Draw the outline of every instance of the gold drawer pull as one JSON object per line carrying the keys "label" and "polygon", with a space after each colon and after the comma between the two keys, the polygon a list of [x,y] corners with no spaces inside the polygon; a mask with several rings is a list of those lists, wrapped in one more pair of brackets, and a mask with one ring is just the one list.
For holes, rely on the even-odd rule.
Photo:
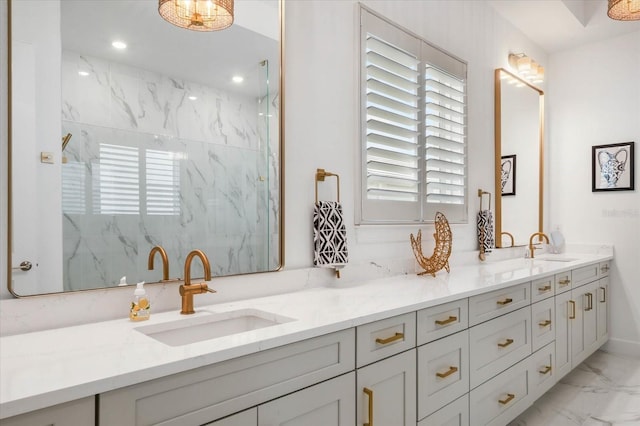
{"label": "gold drawer pull", "polygon": [[567,278],[566,279],[560,280],[559,283],[561,286],[565,286],[571,283],[571,280]]}
{"label": "gold drawer pull", "polygon": [[572,307],[572,312],[573,313],[569,314],[569,319],[576,319],[576,306],[575,301],[571,300],[568,301],[568,302]]}
{"label": "gold drawer pull", "polygon": [[373,391],[367,387],[363,388],[363,392],[368,396],[368,422],[364,422],[362,426],[373,426]]}
{"label": "gold drawer pull", "polygon": [[398,340],[402,340],[404,338],[404,334],[402,333],[396,332],[395,335],[387,338],[376,338],[376,343],[378,343],[384,345],[391,343]]}
{"label": "gold drawer pull", "polygon": [[540,328],[541,327],[546,327],[550,325],[551,324],[551,320],[547,320],[549,319],[546,320],[539,323]]}
{"label": "gold drawer pull", "polygon": [[449,318],[445,320],[435,320],[435,323],[438,325],[446,325],[451,323],[457,321],[458,318],[455,316],[449,316]]}
{"label": "gold drawer pull", "polygon": [[593,309],[593,294],[589,292],[585,294],[585,295],[587,299],[587,305],[584,309],[584,311],[589,311]]}
{"label": "gold drawer pull", "polygon": [[539,373],[544,375],[549,373],[552,369],[553,368],[549,365],[548,365],[543,368],[543,369],[538,371]]}
{"label": "gold drawer pull", "polygon": [[602,294],[603,296],[601,300],[600,299],[600,303],[605,303],[606,301],[606,287],[600,287],[601,291],[602,289]]}
{"label": "gold drawer pull", "polygon": [[608,272],[609,270],[610,269],[608,264],[606,264],[602,266],[601,271],[604,272]]}
{"label": "gold drawer pull", "polygon": [[550,286],[552,285],[545,285],[544,287],[540,287],[538,288],[539,292],[546,292],[550,291],[552,287]]}
{"label": "gold drawer pull", "polygon": [[498,346],[502,348],[504,348],[512,344],[515,341],[512,339],[505,339],[507,340],[503,343],[498,343]]}
{"label": "gold drawer pull", "polygon": [[514,301],[513,300],[512,298],[506,298],[502,300],[498,300],[497,303],[499,305],[506,305]]}
{"label": "gold drawer pull", "polygon": [[436,376],[440,378],[445,378],[458,371],[458,368],[454,366],[450,366],[449,370],[443,373],[439,373],[441,372],[436,373]]}
{"label": "gold drawer pull", "polygon": [[506,398],[504,399],[498,400],[499,403],[504,405],[508,403],[515,398],[515,394],[512,394],[508,393]]}

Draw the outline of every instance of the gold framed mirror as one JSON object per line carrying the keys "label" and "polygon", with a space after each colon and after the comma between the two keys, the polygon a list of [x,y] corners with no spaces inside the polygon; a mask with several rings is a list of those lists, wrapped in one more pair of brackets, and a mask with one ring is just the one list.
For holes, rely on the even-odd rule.
{"label": "gold framed mirror", "polygon": [[[126,0],[115,2],[96,0],[38,0],[26,1],[8,1],[9,23],[9,255],[8,288],[15,297],[117,286],[125,275],[127,284],[165,280],[158,257],[153,271],[148,269],[150,251],[158,245],[165,249],[170,269],[168,279],[181,279],[185,257],[192,249],[201,249],[209,256],[215,277],[280,270],[283,263],[283,71],[284,4],[282,0],[236,0],[233,26],[223,30],[203,33],[173,26],[158,14],[158,0]],[[192,275],[203,276],[196,266]]]}
{"label": "gold framed mirror", "polygon": [[529,236],[534,233],[543,231],[544,135],[544,92],[516,75],[504,69],[495,69],[495,199],[496,219],[495,234],[496,248],[527,244]]}

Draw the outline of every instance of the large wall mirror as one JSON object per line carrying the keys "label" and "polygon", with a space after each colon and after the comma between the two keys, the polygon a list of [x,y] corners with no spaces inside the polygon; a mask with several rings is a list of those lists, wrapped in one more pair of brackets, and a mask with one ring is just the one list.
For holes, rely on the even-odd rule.
{"label": "large wall mirror", "polygon": [[[169,279],[182,278],[185,255],[197,248],[208,254],[215,277],[278,270],[282,263],[282,85],[281,66],[283,1],[277,0],[235,0],[234,23],[227,29],[210,32],[193,31],[172,25],[158,14],[158,0],[14,0],[9,2],[10,28],[10,250],[9,292],[21,296],[117,286],[124,275],[129,284],[141,281],[158,282],[164,278],[160,255],[154,261],[155,270],[148,270],[149,251],[156,246],[164,247],[169,263]],[[203,276],[199,263],[195,262],[191,276]]]}
{"label": "large wall mirror", "polygon": [[529,235],[543,230],[543,165],[544,127],[544,94],[542,90],[504,69],[496,69],[495,74],[495,147],[496,239],[496,247],[505,247],[528,244]]}

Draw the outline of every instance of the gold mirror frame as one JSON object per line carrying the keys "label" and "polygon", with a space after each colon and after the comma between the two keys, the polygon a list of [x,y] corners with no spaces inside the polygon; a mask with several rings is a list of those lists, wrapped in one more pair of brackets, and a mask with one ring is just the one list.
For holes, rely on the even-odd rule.
{"label": "gold mirror frame", "polygon": [[502,235],[504,231],[502,228],[502,219],[503,215],[502,208],[501,166],[502,149],[502,107],[501,103],[502,93],[501,85],[502,81],[501,76],[502,73],[539,93],[539,113],[538,117],[539,125],[538,129],[539,137],[539,167],[538,176],[539,180],[538,207],[538,230],[532,229],[530,233],[539,232],[543,232],[544,180],[544,92],[530,83],[503,68],[497,68],[494,73],[494,91],[495,151],[495,215],[496,219],[495,228],[495,240],[496,248],[502,248]]}
{"label": "gold mirror frame", "polygon": [[[7,60],[7,180],[7,238],[6,242],[7,252],[6,274],[8,291],[14,298],[20,298],[67,293],[63,291],[51,293],[38,293],[22,295],[16,293],[12,285],[12,269],[18,269],[24,265],[13,265],[13,208],[12,201],[13,197],[12,180],[13,163],[12,136],[13,125],[12,118],[12,101],[13,97],[12,84],[12,0],[8,0],[6,4],[7,24],[6,28],[7,34],[6,56]],[[279,230],[278,247],[279,263],[276,269],[238,274],[239,275],[251,275],[268,272],[277,272],[283,270],[285,263],[285,251],[284,208],[285,204],[284,183],[285,175],[284,162],[285,154],[284,150],[285,132],[284,124],[285,120],[285,73],[284,69],[285,57],[284,49],[285,43],[285,0],[278,0],[279,31],[279,65],[278,69],[279,77],[279,118],[278,122],[279,128],[278,154],[279,180],[278,185],[279,197],[279,216],[277,220]],[[96,287],[72,291],[94,291],[117,287]],[[163,284],[162,280],[158,281],[150,284]]]}

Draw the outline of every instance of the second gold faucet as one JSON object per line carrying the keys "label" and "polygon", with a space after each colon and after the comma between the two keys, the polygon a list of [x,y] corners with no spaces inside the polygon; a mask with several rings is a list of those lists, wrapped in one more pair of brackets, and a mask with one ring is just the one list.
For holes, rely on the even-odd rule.
{"label": "second gold faucet", "polygon": [[180,286],[179,291],[182,298],[181,314],[191,314],[195,313],[193,305],[193,295],[208,292],[215,293],[215,290],[208,288],[207,284],[203,282],[201,283],[191,284],[191,264],[194,258],[195,257],[199,257],[203,266],[204,272],[204,281],[211,281],[211,269],[209,260],[202,250],[192,250],[187,256],[185,260],[184,275],[184,284]]}
{"label": "second gold faucet", "polygon": [[529,242],[529,246],[530,258],[534,258],[534,251],[539,248],[533,246],[533,239],[537,236],[539,236],[539,240],[541,243],[542,239],[546,240],[546,243],[549,244],[549,239],[545,233],[541,232],[536,232],[530,236]]}

